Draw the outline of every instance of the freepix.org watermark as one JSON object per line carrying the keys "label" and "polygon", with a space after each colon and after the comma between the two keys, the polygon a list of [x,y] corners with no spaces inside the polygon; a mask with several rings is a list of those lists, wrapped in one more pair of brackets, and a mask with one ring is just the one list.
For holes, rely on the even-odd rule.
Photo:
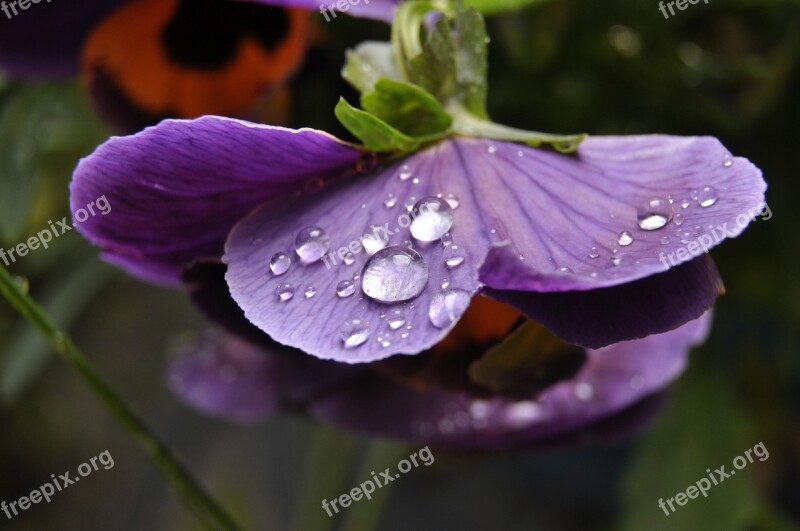
{"label": "freepix.org watermark", "polygon": [[49,243],[73,228],[77,225],[98,214],[105,216],[111,211],[111,206],[104,194],[103,196],[91,202],[84,208],[77,209],[74,213],[75,224],[70,225],[66,216],[54,224],[52,220],[48,220],[49,228],[45,229],[30,237],[26,242],[20,243],[13,247],[7,250],[0,248],[0,258],[6,266],[16,262],[17,258],[26,256],[30,251],[38,249],[40,246],[46,249],[49,247]]}
{"label": "freepix.org watermark", "polygon": [[[326,7],[323,3],[320,6],[320,13],[325,17],[326,23],[332,19],[328,15],[328,10],[334,19],[337,17],[336,11],[347,12],[351,6],[355,6],[361,2],[361,0],[338,0],[337,2],[333,3]],[[363,0],[365,4],[369,4],[369,0]]]}
{"label": "freepix.org watermark", "polygon": [[[659,259],[664,267],[665,272],[671,267],[690,260],[704,253],[708,253],[712,245],[719,243],[724,237],[733,237],[737,234],[725,222],[715,227],[710,225],[710,232],[703,233],[690,240],[685,238],[680,241],[686,244],[675,252],[666,254],[662,251],[659,255]],[[740,214],[734,219],[740,229],[744,227],[751,221],[755,221],[759,218],[766,221],[772,218],[772,211],[765,202],[761,207],[752,209],[748,212]]]}
{"label": "freepix.org watermark", "polygon": [[693,485],[689,486],[685,491],[678,492],[675,496],[669,498],[665,501],[662,497],[658,501],[658,506],[664,511],[665,515],[669,516],[677,510],[673,502],[679,506],[683,506],[687,504],[688,500],[697,498],[700,493],[706,498],[710,489],[736,474],[736,471],[744,469],[748,464],[754,462],[752,453],[762,462],[769,458],[769,453],[763,442],[760,442],[751,449],[746,450],[743,455],[740,455],[733,459],[733,465],[735,470],[726,471],[726,466],[724,465],[716,469],[712,473],[711,469],[706,469],[708,476],[700,479]]}
{"label": "freepix.org watermark", "polygon": [[[677,7],[681,11],[686,10],[690,3],[693,5],[699,3],[700,0],[684,0],[670,1],[666,3],[663,0],[658,3],[658,8],[664,16],[665,19],[675,15],[675,12],[673,8],[673,5]],[[705,4],[708,4],[708,0],[703,0]],[[667,16],[667,8],[671,14]]]}
{"label": "freepix.org watermark", "polygon": [[[9,2],[5,1],[0,2],[0,9],[4,12],[8,19],[10,19],[19,14],[17,7],[21,10],[27,10],[31,5],[40,3],[43,0],[13,0]],[[52,0],[45,0],[48,4]]]}
{"label": "freepix.org watermark", "polygon": [[54,494],[61,491],[79,481],[82,477],[86,477],[99,469],[98,462],[106,471],[114,467],[114,461],[109,451],[105,450],[98,455],[79,465],[77,469],[78,475],[71,477],[71,471],[60,474],[56,479],[56,474],[51,474],[51,480],[29,494],[11,502],[0,501],[0,508],[9,519],[28,509],[34,504],[38,504],[43,500],[49,503]]}
{"label": "freepix.org watermark", "polygon": [[[348,494],[343,494],[338,497],[331,500],[322,499],[322,507],[330,517],[339,512],[339,508],[337,504],[343,508],[349,507],[352,502],[361,500],[363,498],[370,500],[373,492],[378,489],[399,478],[401,474],[404,474],[417,467],[422,463],[426,466],[433,464],[435,459],[430,449],[427,446],[412,454],[406,459],[401,460],[397,465],[398,473],[392,474],[392,469],[388,467],[378,475],[373,471],[371,473],[373,479],[368,479],[352,489]],[[419,456],[420,462],[416,460]]]}

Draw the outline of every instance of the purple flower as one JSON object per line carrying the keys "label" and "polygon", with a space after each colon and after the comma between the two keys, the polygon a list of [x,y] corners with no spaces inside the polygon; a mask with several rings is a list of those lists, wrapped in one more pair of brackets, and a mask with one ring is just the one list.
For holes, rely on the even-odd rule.
{"label": "purple flower", "polygon": [[[231,330],[254,342],[236,358],[226,346],[218,354],[235,368],[241,359],[261,369],[236,391],[246,396],[210,403],[198,395],[222,393],[216,364],[205,373],[190,361],[177,366],[187,398],[206,410],[249,417],[258,402],[265,412],[281,401],[302,404],[310,413],[331,422],[385,434],[469,445],[517,444],[557,436],[612,415],[665,388],[684,368],[688,349],[706,336],[708,312],[723,287],[712,261],[704,254],[665,270],[660,256],[675,256],[691,242],[715,231],[720,240],[741,233],[741,213],[752,217],[764,203],[764,183],[757,168],[743,158],[732,157],[716,139],[661,136],[588,137],[573,156],[500,141],[463,138],[446,140],[400,160],[382,160],[319,131],[285,129],[214,117],[190,121],[168,121],[133,136],[111,139],[77,167],[72,187],[73,209],[105,193],[113,207],[113,215],[90,218],[79,227],[90,240],[102,247],[105,258],[144,280],[177,285],[183,269],[200,259],[222,259],[227,264],[226,285],[222,280],[223,265],[205,265],[215,271],[193,279],[197,267],[188,269],[186,279],[202,308]],[[397,371],[374,362],[399,354],[428,356],[456,325],[465,302],[479,294],[510,304],[572,344],[581,346],[587,357],[575,372],[525,399],[494,396],[434,387],[416,388],[411,381],[386,375]],[[296,239],[308,227],[319,227],[331,240],[326,249],[334,256],[388,221],[391,232],[386,249],[411,241],[427,267],[427,282],[419,295],[397,304],[386,304],[362,293],[366,263],[374,257],[363,251],[339,258],[301,264]],[[399,221],[413,199],[440,196],[451,203],[453,222],[444,240],[421,245]],[[641,206],[654,196],[666,200],[669,222],[655,231],[641,228]],[[367,322],[363,343],[347,348],[348,320]],[[294,396],[283,370],[294,373],[292,380],[311,389],[321,378],[321,390]],[[460,294],[433,323],[430,311],[447,292]],[[716,189],[714,205],[703,207],[692,194],[707,187]],[[269,263],[281,252],[292,261],[285,273],[273,274]],[[351,296],[338,296],[337,285],[350,280],[357,287]],[[452,268],[445,261],[454,256],[464,258]],[[329,381],[335,372],[344,385]],[[391,319],[404,322],[393,330]]]}
{"label": "purple flower", "polygon": [[[8,2],[0,13],[0,71],[17,76],[65,76],[80,73],[101,114],[121,130],[133,132],[167,117],[191,118],[207,114],[240,116],[252,111],[263,94],[282,86],[302,62],[310,39],[313,13],[320,8],[319,2],[307,0],[275,0],[253,1],[219,0],[84,0],[80,2],[27,3],[23,10],[19,3]],[[347,13],[390,21],[394,6],[393,0],[373,0],[349,6]],[[276,92],[266,105],[271,105],[275,119],[279,119],[279,110],[285,103]]]}
{"label": "purple flower", "polygon": [[[73,210],[104,194],[113,206],[113,215],[87,219],[79,229],[103,250],[104,257],[142,279],[169,285],[184,284],[199,307],[229,333],[194,348],[172,368],[172,384],[189,402],[212,413],[250,421],[282,407],[299,408],[326,422],[395,437],[468,447],[513,446],[562,439],[614,419],[629,424],[640,419],[644,401],[659,394],[684,370],[689,349],[704,340],[710,324],[710,309],[723,289],[717,270],[705,251],[740,232],[762,210],[766,186],[758,169],[745,159],[732,156],[715,138],[656,135],[612,137],[563,137],[513,130],[488,122],[479,102],[486,89],[480,85],[482,28],[479,16],[461,12],[453,28],[437,22],[435,42],[465,42],[464,54],[439,54],[435,46],[417,54],[400,35],[398,56],[414,56],[393,74],[422,83],[358,78],[352,61],[391,56],[385,48],[357,49],[344,72],[362,91],[363,112],[340,102],[336,115],[373,150],[347,144],[321,131],[265,126],[221,117],[165,121],[134,136],[111,139],[78,165],[72,185]],[[398,9],[398,27],[411,27],[407,17],[423,19],[428,10],[413,2]],[[570,155],[529,146],[525,142],[573,148]],[[446,76],[464,67],[473,75]]]}

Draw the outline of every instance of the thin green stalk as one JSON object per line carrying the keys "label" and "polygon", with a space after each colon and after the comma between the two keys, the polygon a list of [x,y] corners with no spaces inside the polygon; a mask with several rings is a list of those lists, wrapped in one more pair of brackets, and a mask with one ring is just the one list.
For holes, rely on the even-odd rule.
{"label": "thin green stalk", "polygon": [[38,304],[21,289],[4,266],[0,264],[0,292],[22,316],[31,322],[52,345],[68,365],[75,369],[93,391],[133,437],[142,443],[152,462],[182,499],[189,509],[206,528],[217,530],[237,530],[242,529],[192,476],[173,454],[149,429],[139,417],[127,404],[100,376],[86,357],[79,351],[70,338],[59,330]]}

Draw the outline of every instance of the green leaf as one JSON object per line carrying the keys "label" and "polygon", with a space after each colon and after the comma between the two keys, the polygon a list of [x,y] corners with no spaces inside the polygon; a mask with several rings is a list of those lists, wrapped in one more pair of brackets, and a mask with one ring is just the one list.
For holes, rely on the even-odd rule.
{"label": "green leaf", "polygon": [[361,102],[363,109],[405,134],[416,139],[429,140],[443,136],[448,131],[453,119],[447,114],[435,97],[416,85],[385,78],[381,78],[375,85],[375,90],[361,96]]}
{"label": "green leaf", "polygon": [[486,109],[487,91],[487,72],[488,68],[487,51],[488,40],[483,17],[473,8],[458,11],[456,15],[454,36],[456,49],[459,53],[455,54],[458,91],[458,99],[465,108],[474,115],[487,120],[488,116]]}
{"label": "green leaf", "polygon": [[464,5],[476,8],[480,12],[485,15],[497,14],[505,12],[520,10],[526,7],[548,3],[553,0],[464,0]]}
{"label": "green leaf", "polygon": [[391,43],[386,42],[368,41],[360,44],[354,49],[346,51],[346,62],[342,72],[342,77],[361,93],[370,92],[381,77],[398,80],[401,76],[394,59]]}
{"label": "green leaf", "polygon": [[346,128],[363,143],[366,148],[373,151],[414,151],[420,146],[420,142],[404,134],[370,113],[351,106],[345,99],[341,97],[335,109],[336,116],[342,124]]}
{"label": "green leaf", "polygon": [[409,60],[407,70],[409,80],[435,96],[441,101],[445,101],[453,97],[457,93],[456,72],[456,64],[453,59],[456,55],[455,43],[449,23],[446,18],[442,16],[437,22],[433,31],[423,45],[422,52]]}

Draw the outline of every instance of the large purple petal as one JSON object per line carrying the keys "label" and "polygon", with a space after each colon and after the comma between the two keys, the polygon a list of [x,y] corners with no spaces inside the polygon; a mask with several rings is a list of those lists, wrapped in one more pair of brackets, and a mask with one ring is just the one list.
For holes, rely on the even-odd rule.
{"label": "large purple petal", "polygon": [[409,439],[425,443],[470,448],[489,448],[512,447],[551,440],[607,418],[664,389],[682,373],[685,368],[690,347],[703,341],[710,325],[710,314],[706,315],[676,330],[638,340],[620,343],[598,350],[587,351],[588,361],[573,379],[558,383],[531,400],[513,401],[498,398],[489,400],[475,399],[459,393],[440,391],[418,391],[403,387],[389,381],[371,380],[316,401],[310,411],[320,419],[335,425],[391,437]]}
{"label": "large purple petal", "polygon": [[30,9],[24,10],[17,8],[18,14],[10,19],[0,12],[0,69],[13,75],[28,76],[60,76],[73,75],[78,72],[81,48],[86,37],[94,25],[126,0],[82,0],[78,2],[57,1],[28,4]]}
{"label": "large purple petal", "polygon": [[233,225],[255,206],[271,198],[287,195],[321,179],[344,174],[355,168],[363,152],[325,133],[309,129],[296,130],[250,123],[232,119],[208,116],[195,120],[169,120],[132,136],[111,138],[77,166],[71,186],[71,204],[73,213],[104,195],[111,207],[109,214],[91,216],[77,227],[91,241],[101,246],[106,259],[145,279],[162,283],[176,284],[182,267],[198,258],[221,256],[224,240]]}
{"label": "large purple petal", "polygon": [[488,289],[484,294],[516,307],[569,343],[591,348],[598,348],[623,340],[641,338],[652,334],[674,329],[686,322],[687,318],[697,318],[707,310],[724,290],[714,262],[707,256],[702,256],[665,272],[622,285],[586,291],[554,292],[547,293]]}
{"label": "large purple petal", "polygon": [[[480,278],[490,288],[531,291],[571,291],[618,285],[665,271],[742,232],[764,205],[765,184],[758,169],[744,158],[733,158],[715,137],[650,136],[588,137],[581,145],[576,156],[565,156],[547,150],[524,148],[508,143],[493,143],[487,156],[486,141],[460,141],[465,167],[471,173],[483,218],[496,229],[498,238],[509,243],[492,247]],[[637,221],[638,206],[651,198],[673,199],[676,217],[659,230],[642,230]],[[696,190],[702,200],[716,198],[713,205],[703,208],[693,197]],[[624,231],[630,234],[633,243],[619,242]],[[703,193],[705,186],[715,189]],[[687,209],[680,205],[686,199]]]}
{"label": "large purple petal", "polygon": [[326,21],[331,22],[344,12],[349,15],[380,20],[386,22],[392,22],[395,8],[399,4],[399,0],[345,0],[341,5],[346,10],[340,11],[337,0],[246,0],[258,3],[290,7],[305,8],[312,11],[319,11],[323,17],[321,7],[326,6],[327,12]]}

